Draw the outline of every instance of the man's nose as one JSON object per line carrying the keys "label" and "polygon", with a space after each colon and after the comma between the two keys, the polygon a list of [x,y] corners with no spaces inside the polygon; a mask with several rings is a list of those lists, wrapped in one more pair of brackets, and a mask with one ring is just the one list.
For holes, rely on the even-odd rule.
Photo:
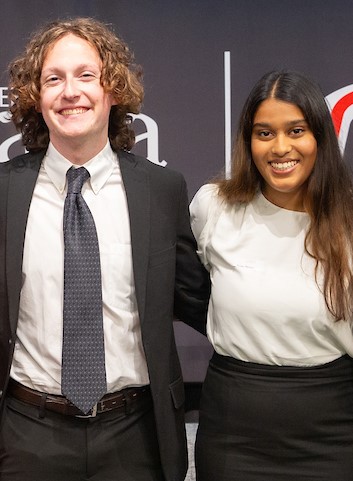
{"label": "man's nose", "polygon": [[75,81],[75,79],[66,79],[64,83],[63,95],[67,98],[74,98],[78,96],[79,94],[79,90],[77,85]]}

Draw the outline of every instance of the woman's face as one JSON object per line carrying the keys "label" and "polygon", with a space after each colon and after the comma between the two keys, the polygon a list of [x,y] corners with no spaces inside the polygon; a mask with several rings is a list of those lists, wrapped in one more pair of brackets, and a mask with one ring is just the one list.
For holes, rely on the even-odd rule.
{"label": "woman's face", "polygon": [[261,103],[254,117],[251,138],[251,148],[252,158],[263,179],[263,193],[270,202],[287,209],[300,211],[304,210],[303,205],[303,197],[305,185],[313,169],[317,155],[317,142],[305,119],[302,110],[294,104],[278,100],[274,98],[268,98]]}

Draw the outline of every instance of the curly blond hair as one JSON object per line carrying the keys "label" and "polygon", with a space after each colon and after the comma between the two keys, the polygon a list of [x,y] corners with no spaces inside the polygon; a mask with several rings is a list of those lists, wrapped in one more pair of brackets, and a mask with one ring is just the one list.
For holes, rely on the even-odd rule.
{"label": "curly blond hair", "polygon": [[120,38],[106,25],[94,19],[78,17],[73,19],[58,20],[45,25],[32,36],[23,53],[11,62],[9,66],[9,93],[11,105],[10,110],[15,127],[22,135],[22,141],[28,151],[35,151],[47,148],[49,141],[49,131],[41,114],[36,109],[40,99],[40,80],[43,63],[49,48],[56,42],[65,35],[72,34],[89,42],[97,51],[102,61],[101,83],[106,92],[112,93],[118,104],[112,107],[109,120],[109,137],[112,148],[116,151],[120,149],[130,150],[134,144],[135,136],[131,126],[131,117],[129,113],[137,114],[140,110],[143,98],[142,71],[140,67],[134,64],[133,55],[124,41]]}

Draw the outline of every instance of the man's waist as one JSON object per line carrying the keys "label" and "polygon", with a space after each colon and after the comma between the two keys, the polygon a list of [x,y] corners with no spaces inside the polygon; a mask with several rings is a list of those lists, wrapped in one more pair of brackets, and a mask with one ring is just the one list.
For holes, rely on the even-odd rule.
{"label": "man's waist", "polygon": [[[60,396],[62,392],[61,389],[61,379],[62,359],[54,357],[49,360],[47,356],[47,346],[45,351],[40,350],[40,356],[34,357],[33,353],[27,353],[27,348],[17,342],[10,372],[10,377],[19,383],[39,392],[44,392]],[[122,390],[128,387],[134,387],[148,385],[150,382],[148,372],[146,359],[136,354],[136,364],[131,362],[130,358],[122,355],[113,363],[111,354],[107,354],[106,359],[107,393],[114,393]],[[121,353],[119,346],[119,354]],[[33,345],[32,350],[35,349]]]}
{"label": "man's waist", "polygon": [[27,404],[46,410],[52,411],[63,415],[83,417],[93,417],[99,414],[115,410],[119,410],[123,412],[130,409],[135,404],[139,401],[150,398],[150,390],[149,386],[133,387],[126,388],[116,392],[106,394],[94,407],[89,414],[85,415],[73,404],[65,396],[50,394],[34,390],[21,384],[14,380],[10,379],[7,393],[14,398]]}

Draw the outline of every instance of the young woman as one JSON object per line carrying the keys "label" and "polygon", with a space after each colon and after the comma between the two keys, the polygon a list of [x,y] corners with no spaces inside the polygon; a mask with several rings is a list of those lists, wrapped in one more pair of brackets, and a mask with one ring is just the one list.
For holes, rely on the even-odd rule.
{"label": "young woman", "polygon": [[353,477],[353,344],[352,326],[353,302],[353,184],[348,169],[342,160],[330,114],[320,88],[305,76],[290,71],[268,73],[255,85],[246,102],[240,119],[234,152],[231,178],[202,186],[190,205],[193,230],[198,241],[200,258],[211,273],[212,289],[208,315],[208,336],[214,348],[203,390],[196,447],[197,481],[239,481],[351,481]]}

